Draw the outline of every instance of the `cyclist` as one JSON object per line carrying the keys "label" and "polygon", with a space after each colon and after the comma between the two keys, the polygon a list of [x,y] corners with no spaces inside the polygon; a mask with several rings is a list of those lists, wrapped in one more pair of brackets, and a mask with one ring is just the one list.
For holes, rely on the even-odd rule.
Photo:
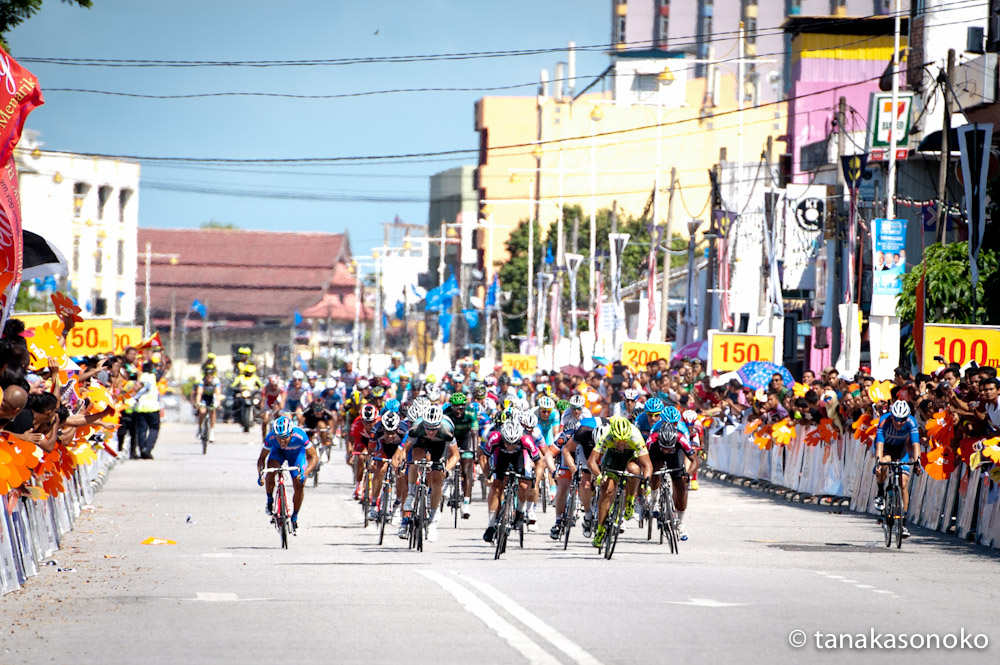
{"label": "cyclist", "polygon": [[623,401],[619,402],[614,405],[614,415],[619,415],[624,417],[634,423],[640,412],[637,408],[637,402],[639,394],[638,390],[634,388],[627,388],[622,391]]}
{"label": "cyclist", "polygon": [[263,408],[262,417],[262,438],[266,437],[270,429],[270,422],[284,407],[285,395],[285,391],[277,374],[270,374],[268,379],[261,392]]}
{"label": "cyclist", "polygon": [[330,423],[332,416],[331,412],[327,409],[324,400],[318,399],[311,402],[306,408],[302,415],[302,425],[307,433],[316,432],[319,436],[320,445],[325,452],[328,452],[331,444],[330,435]]}
{"label": "cyclist", "polygon": [[373,498],[369,511],[369,520],[377,519],[378,510],[391,510],[389,521],[393,519],[402,499],[402,494],[405,489],[405,484],[397,483],[395,501],[391,507],[375,505],[381,491],[386,461],[392,466],[393,473],[399,476],[401,464],[405,457],[401,444],[407,436],[408,427],[396,411],[386,411],[376,425],[372,437],[374,445],[372,451],[373,457],[380,458],[373,463]]}
{"label": "cyclist", "polygon": [[374,404],[380,412],[383,408],[386,395],[386,388],[380,383],[372,383],[370,391],[371,396],[370,403]]}
{"label": "cyclist", "polygon": [[[525,435],[530,437],[546,460],[550,457],[548,447],[538,425],[538,417],[534,412],[520,409],[517,413],[517,420],[522,426]],[[537,530],[535,509],[539,496],[541,482],[544,476],[544,464],[542,459],[536,461],[533,475],[535,479],[525,505],[526,514],[528,518],[528,530],[533,532]]]}
{"label": "cyclist", "polygon": [[214,429],[216,425],[216,418],[217,410],[222,401],[221,387],[213,369],[208,369],[203,378],[196,386],[193,401],[197,411],[198,431],[200,429],[205,417],[209,417],[209,441],[214,443]]}
{"label": "cyclist", "polygon": [[[424,412],[421,420],[410,429],[407,446],[413,461],[428,460],[433,463],[428,478],[430,489],[430,511],[426,538],[432,543],[437,538],[436,523],[438,513],[437,508],[441,501],[445,473],[451,471],[460,461],[459,446],[455,439],[454,423],[444,415],[440,405],[431,403]],[[417,470],[415,466],[411,466],[408,473],[410,486],[417,482]],[[413,509],[413,495],[408,495],[403,510],[408,512]],[[444,455],[447,450],[448,456],[445,461]]]}
{"label": "cyclist", "polygon": [[[690,461],[695,455],[689,443],[687,430],[680,427],[681,415],[675,407],[669,406],[663,408],[662,426],[651,435],[649,451],[654,471],[658,471],[666,465],[671,471],[673,497],[677,519],[677,531],[681,540],[687,540],[689,535],[683,521],[688,499],[688,488],[685,479],[687,475],[685,458]],[[660,477],[653,478],[650,484],[651,490],[657,490],[660,484]]]}
{"label": "cyclist", "polygon": [[576,429],[581,421],[587,419],[593,419],[593,415],[589,409],[585,407],[585,398],[581,395],[577,394],[572,396],[569,401],[569,407],[563,411],[561,419],[561,425],[564,430],[569,429]]}
{"label": "cyclist", "polygon": [[697,478],[697,473],[700,466],[702,446],[704,439],[704,428],[698,420],[698,413],[692,409],[686,409],[682,414],[682,423],[686,431],[689,443],[695,453],[694,457],[689,461],[688,473],[690,477],[689,489],[696,492],[699,488],[699,484]]}
{"label": "cyclist", "polygon": [[351,452],[354,477],[355,490],[353,496],[354,500],[360,500],[361,486],[368,458],[369,444],[372,438],[375,426],[379,417],[378,409],[373,404],[364,404],[361,408],[361,414],[353,423],[350,429]]}
{"label": "cyclist", "polygon": [[[876,459],[882,463],[893,461],[914,462],[913,469],[918,475],[921,470],[920,462],[919,427],[911,414],[909,405],[905,401],[897,400],[890,406],[890,412],[881,416],[875,440],[876,448]],[[889,466],[876,465],[874,471],[878,484],[875,507],[879,512],[885,509],[885,481]],[[905,522],[905,516],[909,505],[908,488],[911,467],[903,466],[901,486],[904,520],[903,537],[909,537],[909,532]]]}
{"label": "cyclist", "polygon": [[295,370],[292,374],[292,379],[288,385],[285,394],[285,409],[298,417],[302,414],[304,394],[308,391],[304,384],[305,374],[300,370]]}
{"label": "cyclist", "polygon": [[662,413],[665,407],[659,398],[653,397],[646,401],[641,414],[636,418],[635,423],[648,444],[651,435],[658,431],[663,426]]}
{"label": "cyclist", "polygon": [[559,419],[559,414],[556,410],[556,402],[550,395],[543,395],[538,398],[538,406],[533,410],[538,420],[538,426],[546,444],[550,446],[554,444],[555,440],[559,433],[560,428]]}
{"label": "cyclist", "polygon": [[[648,450],[642,435],[638,428],[621,415],[610,418],[607,433],[598,440],[588,459],[588,465],[593,475],[603,477],[599,495],[597,529],[592,542],[595,547],[601,547],[606,533],[606,520],[619,478],[616,474],[626,471],[633,474],[640,474],[647,479],[651,476],[653,469]],[[626,483],[625,520],[631,519],[634,514],[635,497],[638,487],[638,479],[631,479]]]}
{"label": "cyclist", "polygon": [[[532,476],[535,463],[541,461],[542,456],[531,437],[525,434],[521,425],[516,420],[512,419],[504,423],[499,430],[491,433],[481,446],[482,452],[489,457],[492,471],[488,502],[490,513],[490,521],[483,535],[484,542],[492,542],[496,532],[496,524],[499,517],[500,497],[506,480],[505,475],[509,469],[520,476]],[[530,480],[518,478],[518,508],[513,525],[516,530],[525,519],[524,506],[531,487]],[[554,469],[549,459],[549,466]]]}
{"label": "cyclist", "polygon": [[458,444],[460,452],[462,480],[463,484],[462,518],[467,520],[470,516],[470,507],[474,474],[474,463],[475,451],[478,446],[478,419],[474,410],[467,408],[468,402],[467,396],[461,392],[455,392],[450,396],[448,405],[444,410],[444,415],[453,422],[455,439]]}
{"label": "cyclist", "polygon": [[562,448],[562,463],[566,471],[559,480],[555,505],[557,515],[561,515],[564,508],[571,479],[579,466],[581,473],[579,487],[580,504],[585,508],[583,527],[585,537],[591,537],[593,529],[594,517],[592,509],[593,489],[593,476],[587,462],[594,451],[597,441],[596,430],[603,424],[602,420],[591,417],[580,421],[576,429],[564,429],[563,433],[567,438]]}
{"label": "cyclist", "polygon": [[[313,470],[318,462],[318,455],[307,435],[301,428],[294,426],[289,416],[279,416],[274,422],[270,433],[265,437],[264,444],[257,462],[258,477],[264,472],[265,464],[269,468],[277,468],[284,462],[299,468],[291,474],[294,489],[292,522],[293,530],[297,527],[298,516],[303,500],[305,479]],[[268,474],[265,478],[265,486],[267,493],[266,509],[268,514],[273,513],[274,474]]]}

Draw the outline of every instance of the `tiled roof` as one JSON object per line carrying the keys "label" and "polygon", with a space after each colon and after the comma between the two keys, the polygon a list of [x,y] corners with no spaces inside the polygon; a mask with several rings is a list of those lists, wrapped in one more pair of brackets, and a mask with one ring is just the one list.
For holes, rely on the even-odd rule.
{"label": "tiled roof", "polygon": [[[145,272],[145,245],[149,242],[154,257],[151,261],[151,290],[152,312],[155,317],[169,317],[172,298],[179,313],[186,311],[195,299],[207,305],[211,320],[290,319],[296,310],[301,311],[316,303],[342,274],[350,275],[341,262],[350,260],[349,245],[346,234],[308,233],[202,229],[139,229],[138,246],[140,293]],[[353,293],[350,293],[350,316],[345,318],[353,319]]]}

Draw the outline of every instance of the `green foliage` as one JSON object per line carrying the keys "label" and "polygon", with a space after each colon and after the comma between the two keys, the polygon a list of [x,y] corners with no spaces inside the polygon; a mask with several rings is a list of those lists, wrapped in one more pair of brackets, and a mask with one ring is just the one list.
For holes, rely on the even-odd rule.
{"label": "green foliage", "polygon": [[[21,23],[35,15],[41,8],[43,0],[0,0],[0,45],[9,52],[9,47],[6,41],[5,36]],[[92,8],[92,0],[61,0],[65,3],[76,5],[85,8]]]}
{"label": "green foliage", "polygon": [[202,223],[199,227],[202,229],[231,230],[239,229],[240,228],[237,224],[230,222],[222,222],[215,220],[210,220]]}
{"label": "green foliage", "polygon": [[[996,325],[1000,324],[1000,251],[984,246],[980,253],[978,264],[980,277],[976,292],[976,311],[972,306],[972,288],[970,278],[967,242],[958,242],[944,246],[936,243],[925,248],[923,262],[912,268],[903,278],[902,291],[897,303],[897,314],[903,323],[913,323],[916,312],[916,288],[926,265],[925,298],[925,321],[931,323],[948,323]],[[904,341],[908,351],[913,351],[913,339],[910,337]]]}
{"label": "green foliage", "polygon": [[28,287],[28,285],[22,285],[18,292],[15,302],[14,311],[23,313],[26,312],[44,312],[53,310],[53,304],[51,300],[49,292],[37,291]]}

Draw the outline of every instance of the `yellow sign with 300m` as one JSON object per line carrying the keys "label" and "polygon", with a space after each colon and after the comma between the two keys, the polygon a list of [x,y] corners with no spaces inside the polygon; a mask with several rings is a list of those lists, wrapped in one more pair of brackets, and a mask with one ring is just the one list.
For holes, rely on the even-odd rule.
{"label": "yellow sign with 300m", "polygon": [[737,370],[748,362],[757,361],[763,361],[774,362],[776,339],[775,335],[740,333],[729,333],[713,331],[709,331],[708,348],[707,372],[717,371],[724,372]]}
{"label": "yellow sign with 300m", "polygon": [[537,357],[532,355],[522,354],[504,353],[502,356],[502,364],[504,372],[512,376],[515,369],[521,376],[533,375],[537,370]]}

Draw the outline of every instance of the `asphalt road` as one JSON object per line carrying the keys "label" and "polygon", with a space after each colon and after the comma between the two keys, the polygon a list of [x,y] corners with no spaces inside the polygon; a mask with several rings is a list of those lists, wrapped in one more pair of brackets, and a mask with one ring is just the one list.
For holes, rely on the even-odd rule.
{"label": "asphalt road", "polygon": [[[264,512],[264,494],[254,481],[259,438],[222,425],[206,457],[201,454],[190,425],[166,425],[152,461],[133,461],[119,466],[55,558],[66,573],[48,566],[21,591],[0,598],[0,663],[270,663],[285,660],[307,663],[494,663],[579,664],[739,662],[997,662],[1000,647],[887,650],[888,634],[935,634],[949,646],[951,634],[984,635],[977,640],[1000,641],[997,610],[1000,558],[992,551],[918,529],[900,551],[882,546],[880,528],[872,519],[823,507],[802,506],[707,480],[691,498],[687,520],[691,536],[675,557],[631,528],[622,537],[612,561],[602,559],[579,532],[566,553],[546,536],[552,514],[540,516],[541,530],[497,561],[481,536],[487,517],[482,502],[474,502],[472,518],[455,529],[443,520],[439,540],[417,554],[393,535],[379,548],[375,530],[361,528],[361,509],[350,498],[349,470],[342,462],[324,467],[319,487],[307,493],[298,534],[284,552]],[[832,633],[877,639],[882,648],[853,649],[846,654],[816,647]],[[174,540],[177,545],[140,545],[149,536]],[[799,649],[789,644],[802,636],[807,643]]]}

